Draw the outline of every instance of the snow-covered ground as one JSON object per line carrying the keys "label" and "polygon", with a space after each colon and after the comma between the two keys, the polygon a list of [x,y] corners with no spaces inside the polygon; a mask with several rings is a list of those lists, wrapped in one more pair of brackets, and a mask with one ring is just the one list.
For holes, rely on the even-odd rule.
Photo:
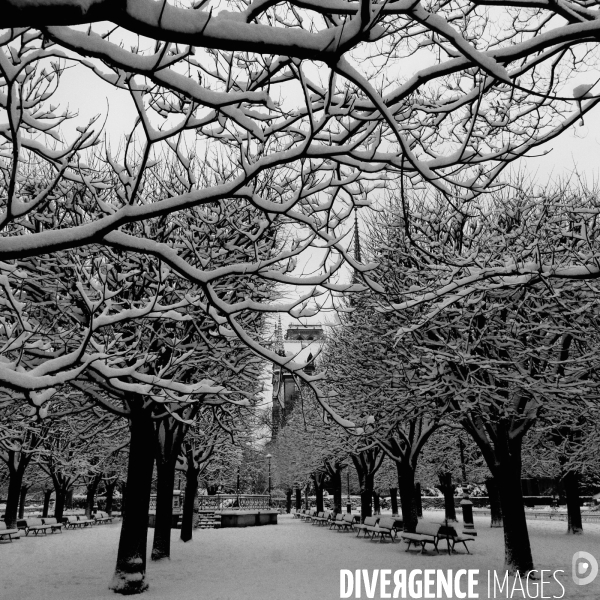
{"label": "snow-covered ground", "polygon": [[[184,544],[178,541],[178,531],[173,533],[172,560],[148,566],[150,589],[143,597],[149,600],[332,600],[340,598],[340,569],[375,569],[479,569],[479,599],[495,597],[487,592],[487,571],[493,569],[501,570],[503,563],[502,529],[489,529],[489,517],[476,518],[477,540],[472,546],[473,555],[428,554],[420,556],[415,552],[405,553],[405,544],[381,543],[303,523],[286,515],[279,517],[279,525],[243,529],[197,530],[192,543]],[[40,537],[29,537],[0,546],[0,599],[5,600],[114,600],[116,596],[107,589],[114,565],[120,527],[119,523]],[[591,585],[576,587],[571,580],[572,555],[579,550],[590,552],[600,561],[600,524],[586,524],[584,536],[566,536],[564,522],[528,522],[537,569],[565,570],[559,577],[566,589],[565,599],[597,600],[600,596],[600,575]],[[544,588],[545,596],[561,596],[562,589],[557,585]],[[426,513],[426,519],[440,521],[442,512]],[[524,598],[518,589],[512,598]]]}

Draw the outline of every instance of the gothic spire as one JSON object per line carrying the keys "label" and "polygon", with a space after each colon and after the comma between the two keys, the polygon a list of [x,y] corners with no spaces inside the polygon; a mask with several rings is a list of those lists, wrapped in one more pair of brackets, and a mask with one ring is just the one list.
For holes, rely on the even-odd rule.
{"label": "gothic spire", "polygon": [[279,314],[278,319],[276,325],[274,335],[275,339],[274,344],[274,351],[281,356],[285,356],[285,353],[283,341],[283,336],[281,320],[281,316]]}
{"label": "gothic spire", "polygon": [[355,208],[354,227],[354,257],[357,262],[362,262],[362,255],[361,250],[359,230],[358,223],[358,210],[359,209]]}

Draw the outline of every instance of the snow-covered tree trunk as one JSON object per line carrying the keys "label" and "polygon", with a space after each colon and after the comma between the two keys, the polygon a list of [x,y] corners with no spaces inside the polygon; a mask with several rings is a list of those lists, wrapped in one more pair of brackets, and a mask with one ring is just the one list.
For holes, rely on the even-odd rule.
{"label": "snow-covered tree trunk", "polygon": [[493,478],[488,478],[485,482],[489,500],[491,517],[490,524],[490,528],[498,528],[503,526],[502,514],[499,496],[495,482]]}
{"label": "snow-covered tree trunk", "polygon": [[494,477],[498,490],[503,520],[505,548],[505,569],[512,574],[518,572],[523,575],[531,571],[534,567],[527,525],[521,485],[521,468],[520,461],[516,462],[507,457],[497,465],[494,471]]}
{"label": "snow-covered tree trunk", "polygon": [[375,515],[381,515],[380,498],[379,491],[375,490],[373,492],[373,511]]}
{"label": "snow-covered tree trunk", "polygon": [[334,499],[334,513],[337,514],[342,512],[342,473],[341,468],[338,468],[330,477],[334,486],[333,501]]}
{"label": "snow-covered tree trunk", "polygon": [[112,515],[113,506],[114,498],[114,493],[117,483],[116,479],[115,482],[107,483],[105,487],[106,491],[106,501],[105,510],[108,515]]}
{"label": "snow-covered tree trunk", "polygon": [[55,488],[55,496],[56,496],[54,508],[54,517],[58,522],[62,521],[64,513],[66,498],[66,491],[60,486],[57,488]]}
{"label": "snow-covered tree trunk", "polygon": [[361,476],[359,472],[361,504],[361,522],[363,522],[366,517],[372,516],[372,502],[374,483],[374,474],[364,473]]}
{"label": "snow-covered tree trunk", "polygon": [[43,508],[42,513],[42,517],[48,517],[49,512],[49,508],[52,492],[53,494],[53,489],[45,489],[44,492]]}
{"label": "snow-covered tree trunk", "polygon": [[18,516],[18,512],[20,493],[25,469],[20,466],[16,469],[9,469],[9,482],[5,514],[4,518],[7,528],[15,528]]}
{"label": "snow-covered tree trunk", "polygon": [[417,514],[418,518],[423,518],[422,499],[421,486],[420,482],[416,482],[414,490],[416,502],[417,510]]}
{"label": "snow-covered tree trunk", "polygon": [[102,473],[98,473],[91,478],[86,487],[86,497],[85,512],[86,518],[91,519],[97,490],[102,479]]}
{"label": "snow-covered tree trunk", "polygon": [[19,503],[18,518],[21,519],[24,517],[24,512],[26,500],[27,493],[31,486],[31,484],[25,484],[27,483],[21,485],[21,488],[19,498]]}
{"label": "snow-covered tree trunk", "polygon": [[439,473],[438,476],[440,484],[440,489],[444,496],[445,518],[449,521],[457,521],[454,497],[455,486],[452,483],[452,475],[448,472],[443,473]]}
{"label": "snow-covered tree trunk", "polygon": [[157,458],[156,510],[156,514],[153,543],[151,556],[152,560],[159,560],[165,558],[170,558],[170,544],[173,513],[173,495],[175,476],[176,459],[170,458],[160,462]]}
{"label": "snow-covered tree trunk", "polygon": [[392,514],[394,515],[398,515],[398,513],[397,488],[390,488],[390,495]]}
{"label": "snow-covered tree trunk", "polygon": [[127,479],[123,510],[123,518],[115,571],[110,586],[113,591],[126,595],[140,593],[149,588],[146,579],[146,552],[150,498],[154,460],[154,454],[151,450],[154,444],[154,429],[150,414],[141,407],[132,407],[131,416],[131,435]]}
{"label": "snow-covered tree trunk", "polygon": [[200,469],[194,467],[193,460],[188,460],[186,474],[186,483],[182,518],[180,539],[184,542],[192,541],[194,524],[195,508],[197,504],[198,478]]}
{"label": "snow-covered tree trunk", "polygon": [[569,470],[564,477],[564,487],[566,496],[568,524],[568,533],[573,534],[583,534],[583,529],[580,505],[579,486],[579,476],[577,472]]}
{"label": "snow-covered tree trunk", "polygon": [[313,473],[313,480],[315,489],[316,503],[316,508],[317,512],[324,512],[323,490],[323,486],[325,477],[325,474],[321,472]]}
{"label": "snow-covered tree trunk", "polygon": [[414,471],[410,465],[405,463],[396,463],[398,478],[398,482],[400,497],[403,526],[405,532],[414,532],[418,522],[418,513],[417,506],[416,489],[414,477],[415,477]]}

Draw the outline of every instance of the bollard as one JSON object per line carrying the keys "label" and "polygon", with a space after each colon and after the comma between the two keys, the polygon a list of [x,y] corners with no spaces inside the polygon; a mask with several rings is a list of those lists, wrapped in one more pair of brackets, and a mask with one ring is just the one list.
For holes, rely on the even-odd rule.
{"label": "bollard", "polygon": [[473,504],[470,500],[468,494],[465,494],[460,504],[462,509],[463,517],[464,528],[467,530],[472,530],[468,533],[472,533],[474,529],[473,514]]}

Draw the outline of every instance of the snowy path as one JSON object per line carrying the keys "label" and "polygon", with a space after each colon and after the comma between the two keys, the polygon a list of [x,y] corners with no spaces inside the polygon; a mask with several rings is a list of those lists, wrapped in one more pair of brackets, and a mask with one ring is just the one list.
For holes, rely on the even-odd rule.
{"label": "snowy path", "polygon": [[[473,546],[474,555],[419,555],[404,553],[405,544],[380,543],[355,538],[354,534],[338,533],[297,521],[285,515],[277,526],[244,529],[198,530],[194,533],[194,541],[185,545],[178,541],[178,531],[173,533],[172,560],[158,564],[148,564],[150,589],[143,598],[160,600],[334,600],[339,598],[340,569],[480,569],[479,599],[487,598],[487,569],[501,569],[503,560],[502,529],[489,529],[487,517],[475,519],[479,537]],[[120,526],[115,524],[39,538],[28,537],[0,547],[0,599],[5,600],[114,600],[116,596],[106,589],[114,566]],[[565,573],[561,580],[567,589],[566,600],[597,600],[600,596],[600,576],[590,585],[574,589],[570,575],[572,554],[580,549],[590,552],[600,560],[600,525],[585,525],[585,536],[565,536],[565,522],[529,522],[535,561],[538,569],[563,569]],[[560,595],[561,588],[546,588],[546,595]],[[425,517],[440,521],[441,512],[430,512]],[[524,597],[518,592],[513,598]]]}

